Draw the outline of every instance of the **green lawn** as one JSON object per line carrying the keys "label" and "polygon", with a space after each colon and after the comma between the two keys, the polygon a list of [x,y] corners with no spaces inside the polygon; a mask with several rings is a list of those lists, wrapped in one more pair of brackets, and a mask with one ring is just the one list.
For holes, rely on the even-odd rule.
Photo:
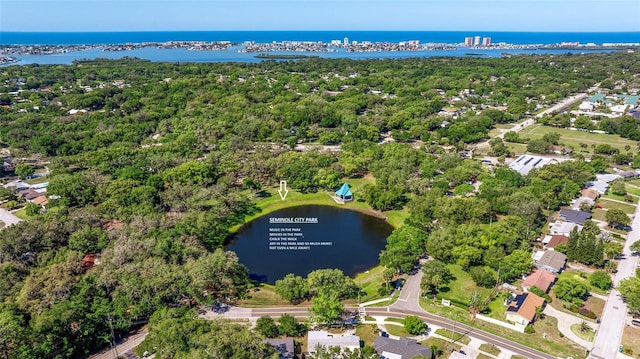
{"label": "green lawn", "polygon": [[531,126],[520,132],[520,137],[527,137],[533,139],[541,138],[545,134],[554,132],[560,134],[560,143],[572,147],[576,150],[580,150],[580,143],[587,144],[589,151],[591,148],[591,144],[609,144],[614,147],[619,149],[621,152],[625,152],[624,147],[629,144],[632,148],[636,148],[636,142],[621,137],[617,135],[603,134],[557,128],[537,124]]}
{"label": "green lawn", "polygon": [[356,333],[364,343],[365,345],[369,346],[373,346],[374,341],[377,336],[377,326],[374,324],[361,324],[356,326]]}
{"label": "green lawn", "polygon": [[453,338],[454,342],[457,343],[461,343],[465,345],[470,343],[470,341],[471,341],[469,337],[462,334],[460,334],[456,332],[454,333],[450,330],[442,328],[435,330],[435,333],[449,339]]}
{"label": "green lawn", "polygon": [[636,196],[640,196],[640,187],[637,187],[626,184],[626,189],[628,193]]}
{"label": "green lawn", "polygon": [[[260,287],[249,290],[247,298],[243,299],[239,301],[238,305],[244,307],[259,307],[282,306],[291,306],[292,304],[282,299],[275,291],[273,285],[265,284],[261,284]],[[307,302],[302,304],[310,304]]]}
{"label": "green lawn", "polygon": [[527,148],[527,144],[521,144],[517,143],[505,142],[506,145],[511,152],[516,156],[518,156],[525,153]]}
{"label": "green lawn", "polygon": [[497,356],[501,351],[499,348],[494,345],[486,343],[482,343],[479,348],[480,350],[493,355]]}
{"label": "green lawn", "polygon": [[469,303],[474,292],[477,292],[484,301],[491,293],[491,289],[483,288],[476,285],[469,273],[465,272],[459,265],[449,264],[447,267],[456,279],[448,284],[441,292],[441,296],[446,299],[449,299],[464,303]]}
{"label": "green lawn", "polygon": [[633,355],[633,357],[640,358],[640,340],[637,339],[640,338],[640,328],[632,326],[625,326],[623,333],[622,341],[621,343],[625,351],[629,352],[631,353],[627,355]]}
{"label": "green lawn", "polygon": [[584,332],[580,330],[580,324],[574,324],[572,325],[571,326],[571,331],[579,337],[585,340],[592,342],[594,339],[595,335],[595,331],[589,327]]}
{"label": "green lawn", "polygon": [[626,202],[630,204],[637,204],[638,200],[638,198],[634,196],[631,197],[632,201],[633,202],[628,202],[626,201],[624,196],[620,195],[616,195],[611,193],[608,193],[600,198],[605,199],[611,199]]}
{"label": "green lawn", "polygon": [[442,351],[442,355],[438,355],[435,357],[439,359],[442,358],[448,358],[452,347],[456,350],[460,350],[462,345],[456,344],[451,345],[451,342],[443,339],[434,337],[431,337],[420,343],[421,345],[429,347],[435,347]]}
{"label": "green lawn", "polygon": [[596,208],[592,210],[592,219],[601,221],[606,222],[606,211],[602,209],[598,209]]}
{"label": "green lawn", "polygon": [[[422,298],[420,302],[421,307],[431,313],[449,318],[511,340],[552,355],[563,357],[571,356],[575,359],[584,359],[584,349],[562,336],[557,328],[557,318],[549,317],[536,321],[533,326],[536,332],[532,334],[528,334],[516,332],[509,329],[486,322],[478,320],[472,322],[467,311],[459,308],[442,306],[439,301]],[[543,339],[543,333],[547,334]]]}
{"label": "green lawn", "polygon": [[[389,324],[384,326],[386,328],[388,333],[392,335],[404,337],[411,337],[412,335],[407,332],[404,327],[404,325]],[[389,322],[389,319],[387,319],[386,322]]]}
{"label": "green lawn", "polygon": [[357,274],[353,281],[361,288],[361,292],[360,303],[381,298],[378,294],[378,289],[384,282],[382,275],[385,268],[384,266],[379,265],[365,272]]}
{"label": "green lawn", "polygon": [[13,213],[15,216],[23,220],[28,220],[32,218],[34,218],[33,217],[26,214],[26,212],[25,208],[23,208],[14,212]]}
{"label": "green lawn", "polygon": [[602,198],[600,198],[596,203],[606,209],[619,209],[628,214],[632,214],[635,212],[636,208],[634,205],[630,204],[615,202]]}

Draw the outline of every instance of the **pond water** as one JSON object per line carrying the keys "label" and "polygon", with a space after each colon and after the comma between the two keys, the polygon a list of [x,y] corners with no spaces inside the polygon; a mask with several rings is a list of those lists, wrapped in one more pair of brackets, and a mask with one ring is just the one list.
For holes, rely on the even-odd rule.
{"label": "pond water", "polygon": [[363,272],[378,264],[379,253],[384,247],[393,227],[382,219],[362,213],[341,208],[329,206],[308,205],[288,208],[273,212],[246,224],[236,233],[226,249],[236,252],[241,263],[248,267],[252,278],[272,284],[289,273],[304,276],[316,269],[333,268],[341,269],[346,275],[353,276],[358,273]]}

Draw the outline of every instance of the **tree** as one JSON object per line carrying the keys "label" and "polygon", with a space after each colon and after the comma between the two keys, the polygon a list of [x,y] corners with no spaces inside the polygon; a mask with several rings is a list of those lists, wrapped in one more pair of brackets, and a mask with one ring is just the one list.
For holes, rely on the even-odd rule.
{"label": "tree", "polygon": [[517,249],[503,259],[501,267],[500,276],[499,280],[512,281],[518,278],[523,274],[527,274],[534,266],[529,252],[521,249]]}
{"label": "tree", "polygon": [[588,292],[587,286],[581,282],[575,279],[561,279],[554,285],[553,290],[557,298],[577,305],[582,305],[584,298]]}
{"label": "tree", "polygon": [[606,219],[610,227],[615,227],[628,225],[631,221],[625,212],[619,209],[615,208],[607,211],[606,215]]}
{"label": "tree", "polygon": [[25,211],[28,216],[35,216],[41,213],[42,207],[34,203],[28,203],[25,208]]}
{"label": "tree", "polygon": [[299,303],[305,300],[309,295],[309,288],[306,280],[299,276],[289,273],[282,279],[276,281],[275,286],[275,291],[284,299],[292,303]]}
{"label": "tree", "polygon": [[624,246],[622,244],[615,242],[612,241],[605,244],[605,255],[606,253],[608,259],[615,259],[623,253]]}
{"label": "tree", "polygon": [[610,289],[613,283],[613,282],[609,274],[604,271],[594,271],[589,277],[589,283],[593,286],[602,290],[606,291]]}
{"label": "tree", "polygon": [[628,306],[630,311],[637,313],[640,312],[640,277],[636,276],[622,280],[619,284],[618,288]]}
{"label": "tree", "polygon": [[395,277],[396,271],[392,268],[385,268],[385,269],[383,272],[383,278],[385,281],[387,288],[392,279]]}
{"label": "tree", "polygon": [[613,194],[623,196],[627,193],[624,181],[622,180],[616,180],[611,183],[610,189]]}
{"label": "tree", "polygon": [[246,290],[249,280],[248,271],[246,267],[238,262],[238,257],[234,252],[217,249],[216,251],[202,256],[187,266],[191,278],[195,296],[206,302],[210,302],[214,299],[227,302],[236,300],[243,296]]}
{"label": "tree", "polygon": [[472,278],[477,285],[484,287],[490,288],[496,285],[497,275],[496,271],[489,267],[482,267],[478,266],[476,267],[472,267],[469,272]]}
{"label": "tree", "polygon": [[311,272],[307,277],[308,286],[312,295],[333,294],[339,299],[353,298],[358,292],[358,288],[350,277],[346,276],[340,269],[321,269]]}
{"label": "tree", "polygon": [[35,169],[33,166],[25,164],[20,163],[15,166],[15,170],[14,171],[16,175],[22,178],[33,175],[35,173]]}
{"label": "tree", "polygon": [[343,304],[335,293],[323,293],[312,299],[312,305],[309,309],[312,314],[313,312],[313,320],[318,323],[323,324],[329,324],[338,320],[341,316],[344,310]]}
{"label": "tree", "polygon": [[256,322],[255,329],[263,336],[267,338],[276,338],[279,334],[278,328],[274,320],[269,316],[263,314]]}
{"label": "tree", "polygon": [[631,243],[630,249],[631,251],[640,252],[640,240],[638,241],[637,241],[632,244]]}
{"label": "tree", "polygon": [[291,315],[285,313],[278,319],[279,325],[278,330],[280,334],[287,336],[296,337],[301,336],[305,333],[305,328],[303,324],[297,322],[297,320]]}
{"label": "tree", "polygon": [[441,286],[445,285],[450,282],[454,278],[450,271],[443,262],[436,260],[431,260],[426,263],[423,267],[423,277],[421,283],[421,289],[425,292],[431,293],[435,295],[439,290]]}
{"label": "tree", "polygon": [[415,316],[406,316],[403,321],[404,327],[406,331],[410,334],[414,335],[418,335],[423,334],[427,330],[428,326],[425,322],[422,321],[419,317]]}

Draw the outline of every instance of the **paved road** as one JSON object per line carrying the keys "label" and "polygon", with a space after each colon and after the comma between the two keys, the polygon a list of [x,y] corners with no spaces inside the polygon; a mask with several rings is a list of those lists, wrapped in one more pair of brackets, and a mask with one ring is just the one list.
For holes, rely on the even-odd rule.
{"label": "paved road", "polygon": [[[138,358],[133,352],[133,349],[140,345],[146,337],[148,333],[146,328],[135,334],[130,336],[117,343],[116,350],[119,356],[129,359]],[[88,356],[87,359],[116,359],[114,351],[110,346],[109,348],[105,349],[98,353]]]}
{"label": "paved road", "polygon": [[6,227],[7,226],[8,226],[19,223],[22,220],[10,212],[3,208],[0,208],[0,221],[4,222]]}
{"label": "paved road", "polygon": [[[614,289],[611,292],[608,299],[602,316],[600,328],[596,336],[592,352],[590,358],[601,359],[609,359],[616,358],[621,341],[624,328],[627,311],[627,305],[623,301],[618,291]],[[635,215],[632,225],[633,230],[628,234],[623,252],[623,256],[618,265],[618,271],[614,279],[614,285],[617,286],[620,281],[635,275],[635,270],[638,264],[638,256],[631,256],[630,245],[636,241],[640,240],[640,205],[636,209]]]}

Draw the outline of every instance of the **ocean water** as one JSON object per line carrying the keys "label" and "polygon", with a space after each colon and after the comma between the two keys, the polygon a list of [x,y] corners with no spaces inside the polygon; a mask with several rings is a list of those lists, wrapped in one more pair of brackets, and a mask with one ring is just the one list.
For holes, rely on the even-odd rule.
{"label": "ocean water", "polygon": [[[97,32],[75,33],[52,33],[0,32],[0,45],[33,45],[114,44],[177,41],[230,41],[234,43],[241,43],[245,41],[254,41],[258,43],[268,43],[274,41],[321,41],[342,40],[346,37],[349,41],[396,42],[411,40],[418,40],[422,43],[438,43],[461,44],[467,36],[491,37],[493,43],[505,42],[512,44],[554,44],[564,42],[597,43],[640,43],[640,32],[612,33],[554,33],[465,31],[447,32],[419,31],[199,31],[195,32]],[[48,55],[17,55],[18,65],[31,64],[70,64],[75,60],[102,58],[118,59],[124,57],[134,57],[156,61],[179,62],[253,62],[264,61],[254,57],[256,53],[239,53],[237,47],[219,51],[189,51],[185,49],[162,49],[148,47],[140,49],[115,52],[107,52],[97,49]],[[580,53],[580,50],[542,50],[502,49],[470,49],[462,47],[455,50],[356,52],[347,52],[343,49],[333,52],[314,53],[310,52],[275,52],[271,54],[295,54],[314,55],[325,58],[347,58],[358,59],[427,57],[436,56],[466,56],[470,52],[486,57],[500,57],[503,53],[516,54],[561,54],[569,52]]]}
{"label": "ocean water", "polygon": [[236,42],[253,41],[261,43],[276,41],[319,41],[328,42],[332,40],[343,40],[346,36],[350,41],[395,42],[410,40],[419,40],[423,42],[448,43],[462,43],[467,36],[491,37],[493,43],[502,42],[517,44],[553,44],[563,42],[600,43],[640,43],[640,32],[501,32],[473,31],[163,31],[156,32],[0,32],[0,45],[15,44],[46,44],[50,45],[83,44],[110,44],[175,41],[229,41]]}

